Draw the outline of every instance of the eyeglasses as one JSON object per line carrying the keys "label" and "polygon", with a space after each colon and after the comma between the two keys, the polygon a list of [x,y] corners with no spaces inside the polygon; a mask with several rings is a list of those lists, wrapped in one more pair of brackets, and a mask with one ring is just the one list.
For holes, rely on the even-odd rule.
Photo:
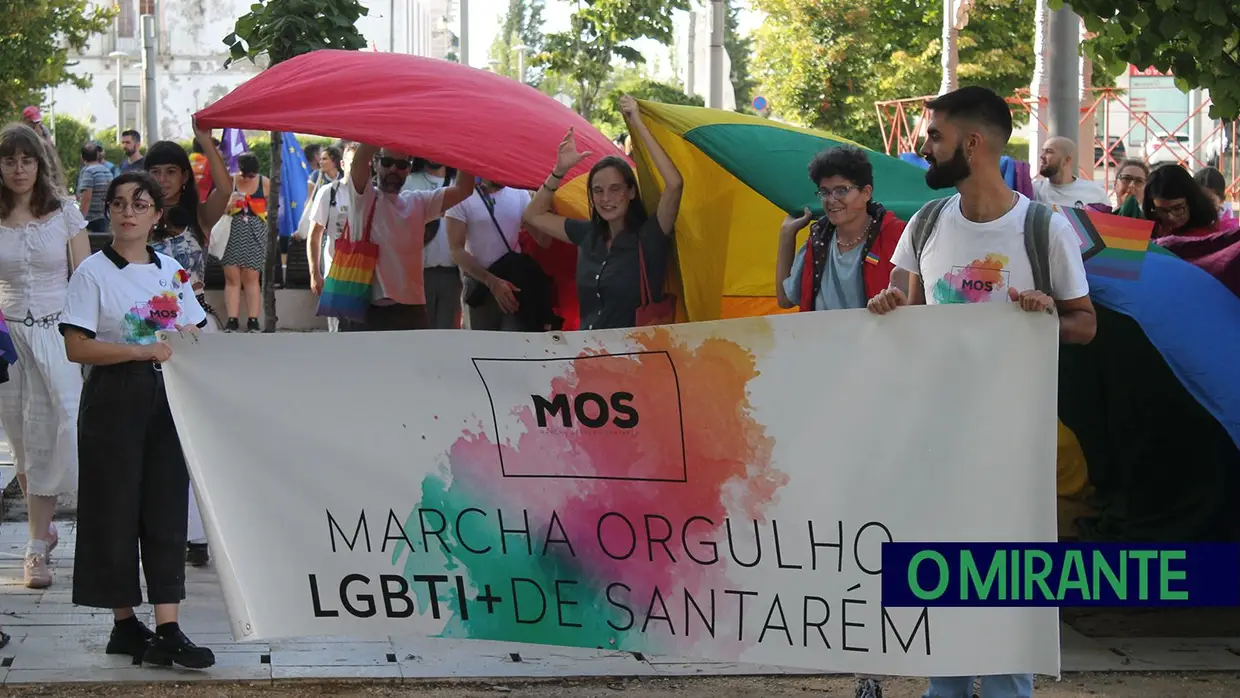
{"label": "eyeglasses", "polygon": [[143,215],[149,212],[154,206],[151,202],[141,200],[137,200],[130,202],[119,199],[115,199],[107,203],[110,211],[115,214],[123,214],[127,207],[131,209],[135,215]]}
{"label": "eyeglasses", "polygon": [[381,157],[379,160],[380,165],[385,168],[391,169],[408,170],[411,166],[411,161],[408,159],[400,159],[389,157]]}
{"label": "eyeglasses", "polygon": [[1179,217],[1185,215],[1188,209],[1186,203],[1179,203],[1168,207],[1155,207],[1153,211],[1156,216],[1163,217]]}
{"label": "eyeglasses", "polygon": [[1141,185],[1145,184],[1147,180],[1143,177],[1128,175],[1122,175],[1117,178],[1120,181],[1130,185],[1136,184]]}
{"label": "eyeglasses", "polygon": [[859,190],[862,188],[851,184],[850,186],[838,186],[830,189],[820,188],[817,191],[817,195],[820,199],[825,200],[829,199],[842,200],[847,197],[850,192],[854,190]]}

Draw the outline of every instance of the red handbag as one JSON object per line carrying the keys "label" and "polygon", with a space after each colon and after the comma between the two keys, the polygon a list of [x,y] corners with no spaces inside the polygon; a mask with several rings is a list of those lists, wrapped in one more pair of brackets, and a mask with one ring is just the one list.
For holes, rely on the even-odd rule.
{"label": "red handbag", "polygon": [[652,302],[652,293],[645,264],[643,246],[639,236],[638,243],[641,290],[641,303],[636,310],[635,325],[641,327],[674,324],[676,319],[677,303],[677,297],[672,294],[664,294],[663,300],[656,302]]}

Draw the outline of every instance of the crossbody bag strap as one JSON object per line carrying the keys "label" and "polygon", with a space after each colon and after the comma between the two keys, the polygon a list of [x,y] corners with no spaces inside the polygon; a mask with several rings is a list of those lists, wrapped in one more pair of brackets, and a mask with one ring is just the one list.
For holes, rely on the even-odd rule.
{"label": "crossbody bag strap", "polygon": [[480,186],[475,189],[479,194],[490,216],[498,235],[509,253],[514,252],[507,240],[505,235],[494,213],[494,203],[486,193],[485,193]]}

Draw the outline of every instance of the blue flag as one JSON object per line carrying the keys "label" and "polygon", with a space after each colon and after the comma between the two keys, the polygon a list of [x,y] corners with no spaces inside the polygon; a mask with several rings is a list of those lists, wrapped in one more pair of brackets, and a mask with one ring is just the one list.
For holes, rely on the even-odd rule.
{"label": "blue flag", "polygon": [[293,133],[283,132],[283,148],[280,190],[279,233],[281,237],[289,237],[297,229],[304,207],[308,205],[310,169],[301,146]]}

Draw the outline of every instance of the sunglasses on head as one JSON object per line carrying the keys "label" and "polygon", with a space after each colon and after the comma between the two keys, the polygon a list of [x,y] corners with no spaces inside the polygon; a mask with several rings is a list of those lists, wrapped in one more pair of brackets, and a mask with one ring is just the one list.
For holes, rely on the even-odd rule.
{"label": "sunglasses on head", "polygon": [[380,165],[385,168],[405,170],[410,168],[412,162],[407,158],[400,159],[389,157],[381,157],[379,160]]}

